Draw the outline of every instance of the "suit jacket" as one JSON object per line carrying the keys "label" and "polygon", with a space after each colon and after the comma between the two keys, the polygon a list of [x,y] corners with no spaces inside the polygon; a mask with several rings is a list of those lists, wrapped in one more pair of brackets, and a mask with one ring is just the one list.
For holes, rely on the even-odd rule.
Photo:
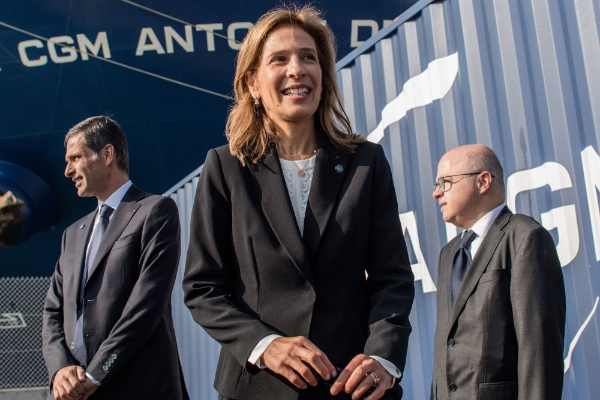
{"label": "suit jacket", "polygon": [[223,397],[234,399],[298,399],[298,390],[284,379],[250,365],[247,360],[255,345],[268,334],[307,337],[323,351],[334,365],[343,368],[356,354],[378,355],[402,369],[405,363],[410,326],[408,318],[414,295],[413,277],[399,221],[397,203],[390,169],[380,145],[360,144],[352,155],[334,147],[324,134],[319,136],[314,173],[305,218],[304,237],[300,234],[275,148],[257,165],[248,164],[244,168],[225,146],[209,151],[199,182],[192,214],[190,242],[183,285],[186,303],[196,321],[222,345],[214,386]]}
{"label": "suit jacket", "polygon": [[63,235],[60,255],[46,298],[43,317],[43,353],[50,377],[65,366],[78,365],[69,348],[74,340],[77,311],[82,306],[84,310],[84,339],[87,352],[88,365],[86,371],[102,384],[90,399],[130,400],[134,398],[147,399],[177,399],[187,398],[180,367],[172,319],[170,300],[180,253],[180,228],[177,207],[172,199],[145,193],[132,186],[114,212],[89,272],[83,295],[83,304],[79,304],[79,292],[86,251],[96,212],[91,213],[66,229]]}
{"label": "suit jacket", "polygon": [[452,310],[450,310],[450,287],[452,262],[460,243],[460,234],[442,249],[439,260],[437,304],[437,325],[435,339],[432,399],[512,399],[543,400],[560,399],[562,395],[565,316],[565,293],[562,271],[553,240],[547,230],[531,218],[520,214],[512,214],[506,206],[490,227],[466,274]]}

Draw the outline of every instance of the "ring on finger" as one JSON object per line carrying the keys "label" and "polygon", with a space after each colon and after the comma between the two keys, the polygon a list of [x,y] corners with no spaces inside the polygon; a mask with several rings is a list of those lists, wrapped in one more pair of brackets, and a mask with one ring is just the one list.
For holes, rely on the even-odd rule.
{"label": "ring on finger", "polygon": [[373,387],[377,387],[378,386],[380,382],[380,378],[373,372],[370,373],[366,375],[370,376],[373,380],[373,384],[372,385]]}

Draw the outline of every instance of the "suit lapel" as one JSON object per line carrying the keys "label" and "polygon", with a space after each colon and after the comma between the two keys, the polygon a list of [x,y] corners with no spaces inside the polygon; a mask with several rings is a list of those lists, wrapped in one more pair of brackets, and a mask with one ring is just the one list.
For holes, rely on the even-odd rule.
{"label": "suit lapel", "polygon": [[314,286],[313,278],[308,261],[307,255],[293,210],[276,150],[273,147],[269,154],[257,165],[249,165],[249,169],[255,178],[255,184],[261,203],[263,212],[276,237],[292,261],[308,281]]}
{"label": "suit lapel", "polygon": [[347,166],[350,156],[350,154],[335,147],[329,140],[325,134],[320,134],[318,140],[318,150],[316,156],[314,173],[311,185],[305,217],[303,238],[307,249],[309,260],[312,260],[317,250],[331,216],[332,211],[337,202],[338,195],[348,169]]}
{"label": "suit lapel", "polygon": [[100,244],[94,260],[93,264],[90,268],[88,275],[88,281],[98,267],[100,263],[110,250],[125,228],[128,224],[135,213],[141,205],[138,201],[144,197],[144,192],[141,191],[134,186],[131,186],[115,211],[112,217]]}
{"label": "suit lapel", "polygon": [[484,273],[504,234],[502,230],[507,223],[512,214],[506,206],[495,220],[490,227],[481,244],[477,253],[465,275],[463,282],[457,296],[452,313],[452,319],[450,322],[450,328],[453,326],[471,294],[477,285],[483,273]]}
{"label": "suit lapel", "polygon": [[[438,286],[438,296],[443,294],[444,298],[440,298],[438,313],[444,313],[445,321],[449,322],[450,316],[452,315],[451,294],[451,275],[453,260],[454,257],[459,248],[460,244],[461,235],[459,234],[447,244],[447,251],[448,257],[444,257],[441,261],[443,267],[439,269]],[[443,292],[441,289],[442,287],[446,289]]]}
{"label": "suit lapel", "polygon": [[77,295],[77,302],[79,301],[81,288],[81,284],[84,266],[85,266],[85,260],[87,247],[93,226],[95,217],[97,213],[97,210],[88,215],[77,228],[77,237],[74,262],[74,279],[73,283],[75,286],[74,291]]}

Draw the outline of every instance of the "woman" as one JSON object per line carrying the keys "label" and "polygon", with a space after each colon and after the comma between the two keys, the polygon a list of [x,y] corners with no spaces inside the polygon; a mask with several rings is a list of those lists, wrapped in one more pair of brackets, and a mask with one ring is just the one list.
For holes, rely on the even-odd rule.
{"label": "woman", "polygon": [[261,17],[245,39],[238,57],[234,84],[237,101],[228,116],[227,133],[229,145],[209,151],[200,179],[192,215],[191,234],[184,281],[185,301],[195,319],[222,347],[214,384],[222,399],[294,399],[309,399],[348,398],[347,392],[358,398],[375,385],[367,400],[401,398],[401,389],[395,382],[404,366],[410,329],[408,318],[414,295],[413,279],[397,212],[397,204],[390,169],[381,148],[354,134],[343,110],[336,82],[334,40],[332,33],[313,7],[275,9]]}

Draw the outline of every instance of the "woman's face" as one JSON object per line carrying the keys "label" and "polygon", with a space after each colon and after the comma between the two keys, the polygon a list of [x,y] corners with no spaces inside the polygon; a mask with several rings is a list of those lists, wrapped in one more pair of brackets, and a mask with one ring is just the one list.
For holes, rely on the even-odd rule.
{"label": "woman's face", "polygon": [[260,100],[268,117],[279,127],[288,123],[312,121],[319,104],[322,88],[322,75],[317,53],[317,48],[314,40],[307,32],[295,26],[283,26],[271,32],[266,39],[263,46],[260,63],[256,72],[247,78],[247,83],[253,97]]}

